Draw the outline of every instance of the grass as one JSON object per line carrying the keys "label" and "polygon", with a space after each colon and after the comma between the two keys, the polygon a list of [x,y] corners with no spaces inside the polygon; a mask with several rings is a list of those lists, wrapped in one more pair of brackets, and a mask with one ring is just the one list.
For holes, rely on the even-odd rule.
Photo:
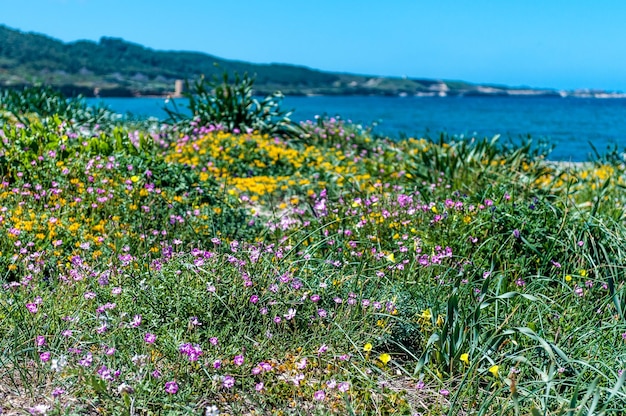
{"label": "grass", "polygon": [[6,118],[2,130],[0,202],[0,401],[3,414],[251,414],[566,415],[619,413],[625,407],[626,327],[624,192],[626,167],[617,157],[583,165],[550,165],[532,141],[515,147],[502,147],[497,139],[466,141],[408,139],[396,142],[377,138],[336,118],[302,123],[299,136],[288,140],[251,133],[234,134],[212,125],[163,125],[115,120],[99,126],[92,120],[29,113]]}

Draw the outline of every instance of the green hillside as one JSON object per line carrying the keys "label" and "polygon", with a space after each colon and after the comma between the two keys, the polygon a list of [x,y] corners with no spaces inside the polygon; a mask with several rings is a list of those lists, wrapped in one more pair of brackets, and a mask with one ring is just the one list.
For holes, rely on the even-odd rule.
{"label": "green hillside", "polygon": [[84,40],[66,43],[41,34],[26,33],[0,25],[0,86],[12,87],[42,83],[62,88],[67,93],[92,95],[94,88],[100,89],[100,95],[161,95],[173,91],[175,79],[193,79],[203,74],[208,77],[221,74],[223,71],[254,74],[256,78],[256,87],[259,93],[272,92],[278,88],[287,94],[412,94],[419,91],[429,91],[429,87],[437,81],[369,77],[325,72],[300,66],[281,64],[256,64],[222,59],[214,56],[198,52],[158,51],[116,38],[104,37],[98,42]]}
{"label": "green hillside", "polygon": [[[301,66],[282,64],[258,64],[222,59],[205,53],[176,51],[158,51],[117,38],[104,37],[97,42],[83,40],[66,43],[41,34],[27,33],[0,25],[0,88],[18,88],[29,85],[44,84],[60,89],[66,94],[92,96],[96,91],[102,96],[125,96],[164,95],[173,92],[176,79],[195,79],[202,75],[209,77],[227,72],[247,73],[256,77],[255,89],[258,94],[267,94],[278,90],[291,95],[462,95],[509,95],[515,90],[505,87],[485,87],[464,82],[357,75],[325,72]],[[556,95],[554,90],[523,90],[544,95]]]}

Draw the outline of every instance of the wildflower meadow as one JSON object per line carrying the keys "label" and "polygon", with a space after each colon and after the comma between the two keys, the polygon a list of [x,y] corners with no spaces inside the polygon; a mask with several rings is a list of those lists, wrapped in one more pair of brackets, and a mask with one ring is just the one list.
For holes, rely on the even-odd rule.
{"label": "wildflower meadow", "polygon": [[46,89],[0,94],[0,414],[98,415],[327,415],[550,415],[617,414],[626,408],[626,284],[626,164],[615,152],[581,165],[546,161],[547,150],[538,142],[506,143],[498,139],[457,140],[453,138],[389,140],[335,116],[295,124],[278,107],[280,95],[257,101],[246,84],[230,87],[226,78],[213,96],[209,86],[191,102],[189,116],[172,111],[169,122],[128,118],[61,97]]}

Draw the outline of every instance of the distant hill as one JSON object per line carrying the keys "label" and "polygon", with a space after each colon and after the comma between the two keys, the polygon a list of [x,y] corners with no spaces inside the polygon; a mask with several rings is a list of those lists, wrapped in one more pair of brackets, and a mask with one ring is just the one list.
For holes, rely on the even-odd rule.
{"label": "distant hill", "polygon": [[247,73],[256,76],[255,90],[259,94],[267,94],[279,90],[288,95],[460,95],[563,95],[557,91],[473,85],[465,82],[369,76],[326,72],[301,66],[282,64],[256,64],[219,58],[205,53],[155,50],[117,38],[104,37],[98,42],[84,40],[66,43],[41,34],[22,32],[0,24],[0,88],[18,88],[26,85],[45,84],[58,88],[68,95],[130,96],[165,95],[173,92],[176,79],[195,79],[202,75],[209,77],[227,72]]}

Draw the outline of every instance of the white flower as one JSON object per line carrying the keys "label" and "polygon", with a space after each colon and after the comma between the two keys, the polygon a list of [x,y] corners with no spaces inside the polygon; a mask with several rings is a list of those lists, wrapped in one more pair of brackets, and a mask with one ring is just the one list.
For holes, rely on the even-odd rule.
{"label": "white flower", "polygon": [[205,416],[219,416],[220,414],[219,409],[214,405],[210,405],[212,406],[207,406],[205,409]]}
{"label": "white flower", "polygon": [[39,405],[37,405],[29,409],[29,412],[34,415],[44,415],[46,414],[48,409],[49,409],[49,406],[41,404]]}
{"label": "white flower", "polygon": [[289,310],[288,308],[288,313],[284,315],[284,316],[286,320],[290,320],[294,318],[296,313],[296,310],[292,308],[290,308]]}
{"label": "white flower", "polygon": [[65,355],[61,355],[58,359],[52,359],[51,362],[51,370],[58,372],[62,370],[67,364],[67,358]]}
{"label": "white flower", "polygon": [[121,395],[123,393],[132,394],[134,391],[134,389],[129,385],[125,383],[123,383],[119,385],[117,389],[119,394]]}

